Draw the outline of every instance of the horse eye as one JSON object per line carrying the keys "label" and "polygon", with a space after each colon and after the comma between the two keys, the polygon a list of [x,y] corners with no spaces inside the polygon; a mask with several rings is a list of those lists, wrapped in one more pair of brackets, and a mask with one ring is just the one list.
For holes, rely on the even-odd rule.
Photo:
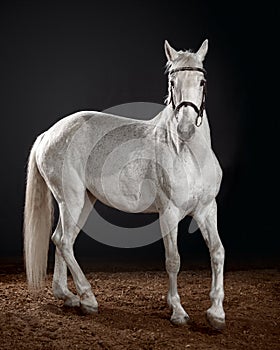
{"label": "horse eye", "polygon": [[174,81],[170,81],[171,87],[174,88]]}

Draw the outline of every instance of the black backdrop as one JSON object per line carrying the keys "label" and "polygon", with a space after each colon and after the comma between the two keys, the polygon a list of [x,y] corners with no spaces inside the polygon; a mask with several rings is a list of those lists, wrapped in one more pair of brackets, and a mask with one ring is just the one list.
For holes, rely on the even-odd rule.
{"label": "black backdrop", "polygon": [[[228,261],[257,263],[264,266],[269,262],[277,260],[279,247],[278,208],[277,198],[279,174],[277,168],[279,159],[278,152],[279,113],[277,105],[279,85],[276,79],[278,68],[278,43],[276,27],[279,12],[273,3],[266,2],[266,7],[255,2],[245,2],[187,1],[181,2],[174,1],[148,2],[141,1],[41,2],[19,1],[2,4],[0,14],[1,66],[1,150],[0,255],[5,256],[20,256],[22,249],[22,235],[21,231],[24,194],[25,168],[29,150],[36,136],[63,116],[79,110],[102,110],[121,103],[140,101],[162,103],[167,91],[166,77],[164,73],[165,58],[163,48],[165,38],[177,49],[191,48],[196,50],[205,38],[209,38],[209,51],[205,64],[208,71],[208,90],[207,109],[212,131],[213,147],[224,169],[224,179],[218,199],[220,233],[227,252]],[[162,241],[146,247],[128,250],[104,246],[82,233],[76,241],[76,254],[80,257],[90,257],[99,261],[137,263],[159,259],[163,252]],[[208,259],[207,251],[199,233],[186,235],[188,218],[180,224],[179,245],[183,260],[197,257],[202,260]]]}

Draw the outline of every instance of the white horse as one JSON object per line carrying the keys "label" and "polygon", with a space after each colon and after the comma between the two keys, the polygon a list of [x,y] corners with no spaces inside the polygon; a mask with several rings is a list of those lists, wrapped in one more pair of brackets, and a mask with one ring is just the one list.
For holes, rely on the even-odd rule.
{"label": "white horse", "polygon": [[[79,112],[63,118],[36,139],[29,157],[24,220],[25,257],[26,269],[29,286],[36,288],[41,286],[46,274],[48,248],[52,225],[52,196],[57,201],[59,212],[59,221],[51,238],[56,246],[53,291],[55,297],[64,300],[67,306],[80,306],[85,313],[95,313],[98,309],[98,305],[89,283],[74,257],[73,244],[81,228],[84,224],[96,200],[123,211],[134,213],[139,212],[158,213],[166,254],[166,269],[169,276],[169,288],[167,300],[172,312],[171,321],[176,324],[186,324],[190,318],[181,304],[177,289],[177,276],[180,265],[180,259],[177,247],[177,229],[179,221],[187,215],[191,215],[196,221],[210,251],[212,271],[212,283],[210,297],[212,304],[206,313],[207,319],[214,328],[221,329],[225,325],[223,278],[224,250],[217,229],[217,208],[215,198],[219,190],[222,177],[222,171],[211,147],[210,131],[205,109],[206,83],[206,72],[203,67],[203,62],[208,49],[208,43],[206,39],[197,52],[185,51],[177,51],[165,42],[169,88],[166,106],[156,117],[148,121],[138,120],[97,112],[87,111]],[[71,272],[78,295],[74,295],[67,287],[67,267]],[[114,153],[120,146],[121,152]]]}

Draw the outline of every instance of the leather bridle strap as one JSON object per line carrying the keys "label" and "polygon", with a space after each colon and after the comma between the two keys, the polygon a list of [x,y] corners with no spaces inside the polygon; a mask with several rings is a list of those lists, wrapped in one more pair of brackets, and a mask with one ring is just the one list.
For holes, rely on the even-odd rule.
{"label": "leather bridle strap", "polygon": [[203,90],[201,104],[199,109],[193,102],[189,101],[182,101],[179,105],[175,106],[172,88],[171,91],[171,101],[172,107],[175,113],[175,116],[178,122],[177,114],[182,107],[186,107],[189,106],[193,108],[197,114],[196,122],[195,123],[198,128],[202,123],[203,113],[205,108],[206,92],[206,74],[207,74],[205,69],[197,67],[182,67],[171,70],[168,75],[172,75],[174,73],[181,71],[197,71],[203,73],[205,80],[204,82],[203,80]]}
{"label": "leather bridle strap", "polygon": [[170,71],[169,72],[170,75],[177,72],[182,71],[197,71],[203,73],[206,80],[207,73],[205,69],[204,68],[196,67],[191,67],[187,66],[185,67],[181,67],[173,69]]}

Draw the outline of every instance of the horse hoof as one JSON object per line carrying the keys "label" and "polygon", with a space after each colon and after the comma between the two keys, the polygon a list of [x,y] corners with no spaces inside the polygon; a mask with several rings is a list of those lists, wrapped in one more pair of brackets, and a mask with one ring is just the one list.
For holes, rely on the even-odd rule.
{"label": "horse hoof", "polygon": [[171,322],[175,325],[182,325],[186,324],[190,322],[190,317],[186,314],[184,315],[172,315],[171,318]]}
{"label": "horse hoof", "polygon": [[84,314],[93,314],[98,313],[98,308],[97,306],[87,305],[81,303],[81,310],[82,310]]}
{"label": "horse hoof", "polygon": [[79,307],[80,305],[80,298],[78,296],[74,295],[70,297],[67,297],[64,303],[64,306],[71,307]]}
{"label": "horse hoof", "polygon": [[93,303],[92,300],[81,300],[80,303],[81,308],[83,312],[83,313],[88,314],[93,314],[98,312],[98,305],[97,303]]}
{"label": "horse hoof", "polygon": [[225,321],[225,319],[220,317],[214,316],[211,312],[207,311],[206,313],[206,317],[209,324],[215,329],[220,331],[224,329],[226,324]]}

